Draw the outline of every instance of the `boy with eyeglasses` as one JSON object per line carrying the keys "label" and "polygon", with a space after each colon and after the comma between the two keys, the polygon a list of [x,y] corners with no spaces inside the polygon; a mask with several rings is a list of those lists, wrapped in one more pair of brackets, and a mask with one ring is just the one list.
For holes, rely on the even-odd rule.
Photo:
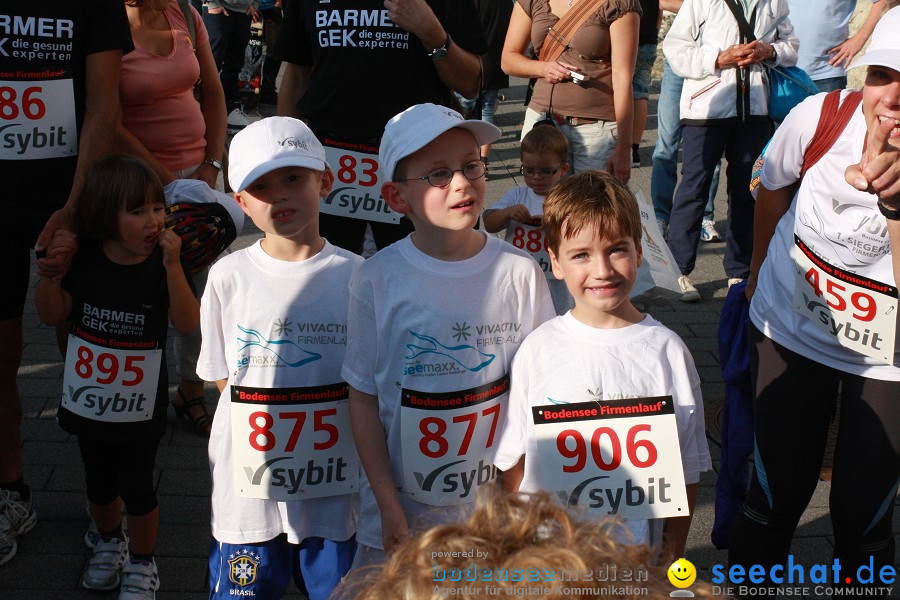
{"label": "boy with eyeglasses", "polygon": [[543,274],[527,254],[473,228],[481,212],[485,196],[484,167],[478,147],[496,140],[501,131],[484,121],[466,121],[453,109],[421,103],[395,116],[386,126],[378,155],[385,182],[381,194],[392,209],[411,218],[416,231],[367,260],[351,278],[347,352],[341,374],[350,386],[350,422],[365,475],[361,480],[355,567],[378,563],[415,527],[462,521],[473,508],[478,489],[497,478],[491,463],[506,409],[509,382],[507,370],[524,336],[554,314]]}
{"label": "boy with eyeglasses", "polygon": [[502,198],[485,211],[483,216],[485,229],[489,232],[495,233],[505,229],[505,240],[532,255],[545,273],[557,315],[563,315],[574,306],[574,301],[564,282],[556,279],[552,272],[542,227],[543,203],[546,195],[569,170],[567,160],[569,144],[565,136],[552,125],[541,125],[533,128],[523,139],[520,146],[521,160],[521,171],[525,184],[506,192]]}

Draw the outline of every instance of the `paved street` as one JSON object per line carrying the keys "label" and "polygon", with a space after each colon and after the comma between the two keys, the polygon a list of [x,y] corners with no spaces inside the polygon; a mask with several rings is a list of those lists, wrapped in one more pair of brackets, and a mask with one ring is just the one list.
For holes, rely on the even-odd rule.
{"label": "paved street", "polygon": [[[96,594],[83,591],[80,586],[81,573],[90,555],[82,540],[87,523],[82,467],[75,439],[61,430],[54,419],[60,395],[62,368],[52,330],[40,324],[30,299],[25,312],[26,345],[20,380],[24,409],[24,456],[27,482],[31,485],[39,524],[21,540],[17,557],[0,569],[0,598],[7,600],[39,600],[116,598],[115,593]],[[210,541],[209,524],[210,479],[204,439],[193,433],[187,420],[177,421],[170,410],[170,424],[159,451],[157,480],[161,511],[161,523],[157,554],[162,586],[158,598],[199,600],[207,597],[207,552]],[[649,312],[680,335],[691,350],[701,377],[707,405],[710,446],[716,460],[718,455],[715,412],[723,395],[715,335],[727,281],[721,262],[725,244],[702,244],[697,268],[692,277],[704,299],[698,304],[675,303],[651,308]],[[488,205],[509,189],[520,184],[517,144],[523,111],[523,85],[509,89],[499,109],[498,122],[504,133],[491,158],[488,187]],[[829,562],[832,550],[831,528],[827,515],[828,483],[822,481],[809,509],[804,516],[793,548],[798,561],[807,564]],[[704,575],[713,564],[725,562],[725,552],[716,551],[708,541],[712,525],[715,473],[704,474],[687,555]],[[634,171],[633,187],[640,188],[649,200],[650,158],[655,137],[655,95],[651,98],[649,123],[641,146],[642,166]],[[720,223],[725,219],[724,176],[715,211]],[[236,245],[244,247],[260,236],[250,225]],[[213,407],[217,396],[212,385],[207,385],[207,397]]]}

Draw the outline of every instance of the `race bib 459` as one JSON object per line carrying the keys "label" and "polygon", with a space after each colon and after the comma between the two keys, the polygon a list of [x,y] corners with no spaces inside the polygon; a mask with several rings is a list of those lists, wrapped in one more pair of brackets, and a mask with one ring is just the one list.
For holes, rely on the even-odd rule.
{"label": "race bib 459", "polygon": [[888,364],[893,364],[895,344],[898,292],[894,286],[845,271],[827,262],[813,252],[799,237],[795,236],[795,249],[797,272],[794,299],[794,311],[806,317],[834,338],[841,346]]}

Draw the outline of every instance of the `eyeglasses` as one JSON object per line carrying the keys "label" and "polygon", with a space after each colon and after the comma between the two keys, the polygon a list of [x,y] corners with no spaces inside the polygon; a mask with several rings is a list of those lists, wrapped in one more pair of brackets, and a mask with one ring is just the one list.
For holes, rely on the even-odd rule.
{"label": "eyeglasses", "polygon": [[558,173],[561,169],[561,165],[555,168],[537,168],[521,166],[520,171],[522,175],[531,177],[533,176],[550,177]]}
{"label": "eyeglasses", "polygon": [[438,168],[432,171],[426,176],[397,180],[395,181],[413,181],[420,180],[427,181],[431,186],[439,188],[446,188],[451,182],[456,172],[462,172],[465,178],[471,181],[477,180],[485,175],[486,170],[486,166],[482,160],[474,160],[464,165],[461,169]]}

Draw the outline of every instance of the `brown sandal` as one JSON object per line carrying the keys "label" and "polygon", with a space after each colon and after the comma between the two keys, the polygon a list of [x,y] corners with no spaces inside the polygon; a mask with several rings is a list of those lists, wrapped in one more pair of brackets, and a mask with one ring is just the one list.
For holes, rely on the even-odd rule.
{"label": "brown sandal", "polygon": [[[213,419],[209,414],[204,396],[201,396],[189,399],[184,396],[179,385],[176,389],[177,395],[181,401],[181,405],[177,404],[173,401],[171,403],[178,418],[186,417],[191,421],[193,429],[198,433],[209,436],[210,432],[206,429],[211,427]],[[194,417],[190,411],[194,406],[200,406],[203,412]]]}

